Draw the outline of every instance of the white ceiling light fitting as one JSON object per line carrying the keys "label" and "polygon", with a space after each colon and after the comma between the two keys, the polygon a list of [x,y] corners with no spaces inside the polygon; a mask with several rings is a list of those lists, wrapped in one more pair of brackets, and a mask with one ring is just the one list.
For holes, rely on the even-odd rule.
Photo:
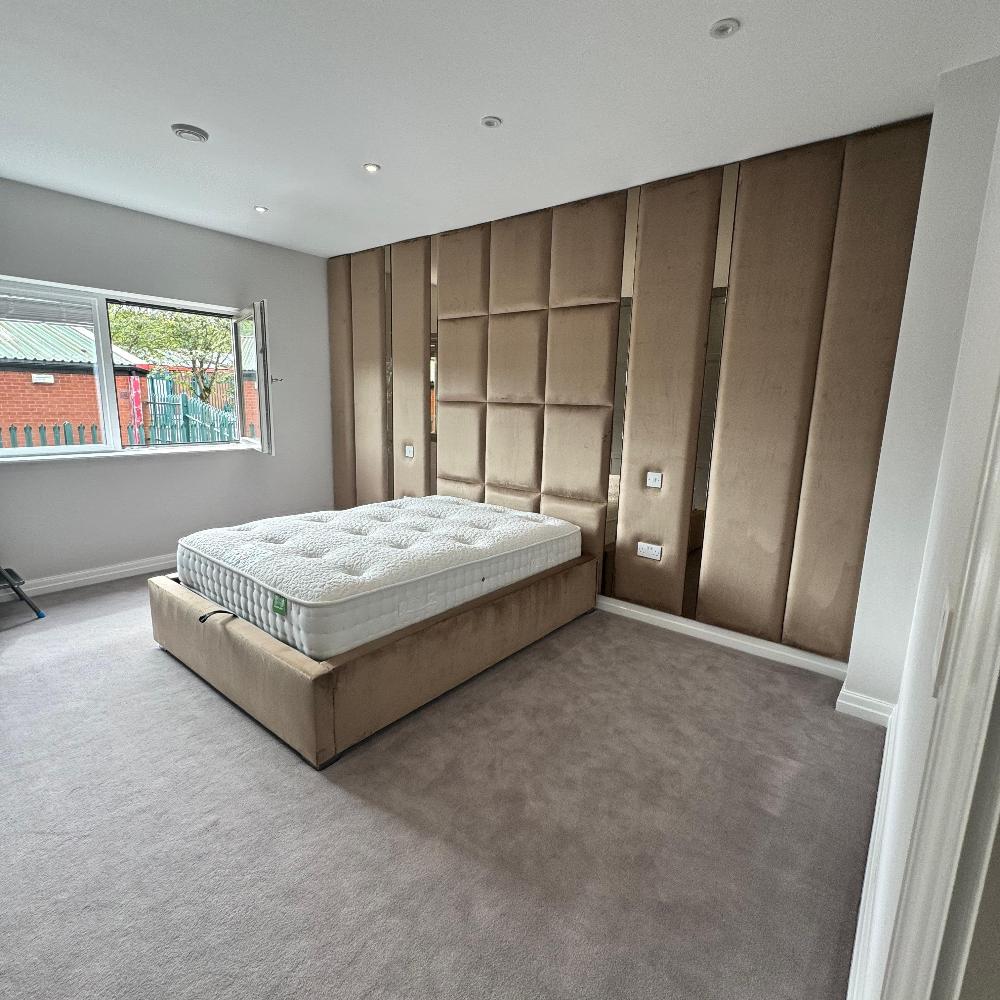
{"label": "white ceiling light fitting", "polygon": [[363,164],[363,168],[367,173],[371,174],[375,174],[381,169],[381,165],[377,163],[373,162],[368,162]]}
{"label": "white ceiling light fitting", "polygon": [[488,115],[481,118],[481,125],[486,128],[494,129],[502,126],[503,122],[500,117],[493,115]]}
{"label": "white ceiling light fitting", "polygon": [[269,208],[263,205],[254,205],[254,211],[259,214],[264,214],[268,212]]}
{"label": "white ceiling light fitting", "polygon": [[187,141],[204,143],[208,141],[209,135],[205,130],[195,125],[180,123],[175,123],[171,127],[174,134],[178,137]]}
{"label": "white ceiling light fitting", "polygon": [[742,25],[738,19],[732,17],[728,17],[717,21],[710,26],[709,35],[715,39],[724,39],[730,37],[735,34],[741,29]]}

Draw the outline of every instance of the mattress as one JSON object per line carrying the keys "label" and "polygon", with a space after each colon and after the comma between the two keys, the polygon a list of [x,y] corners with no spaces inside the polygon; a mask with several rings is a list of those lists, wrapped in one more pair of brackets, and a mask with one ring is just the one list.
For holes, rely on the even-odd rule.
{"label": "mattress", "polygon": [[316,660],[328,658],[580,556],[580,528],[556,518],[451,497],[433,496],[395,500],[348,509],[270,518],[236,526],[198,531],[179,540],[177,556],[178,575],[185,585]]}

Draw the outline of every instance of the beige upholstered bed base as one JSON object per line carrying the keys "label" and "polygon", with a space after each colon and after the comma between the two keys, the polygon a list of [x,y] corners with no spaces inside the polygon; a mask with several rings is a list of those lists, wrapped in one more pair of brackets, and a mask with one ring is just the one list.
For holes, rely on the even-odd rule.
{"label": "beige upholstered bed base", "polygon": [[319,663],[244,620],[220,612],[200,624],[198,618],[219,606],[182,585],[175,577],[161,576],[148,580],[154,638],[164,648],[318,768],[327,765],[348,748],[592,608],[596,601],[596,567],[593,557],[584,556]]}

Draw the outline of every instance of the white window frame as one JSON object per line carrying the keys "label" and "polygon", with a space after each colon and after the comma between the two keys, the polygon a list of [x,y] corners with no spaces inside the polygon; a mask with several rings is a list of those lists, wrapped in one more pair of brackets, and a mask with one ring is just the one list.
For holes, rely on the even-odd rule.
{"label": "white window frame", "polygon": [[[33,295],[59,302],[91,305],[95,335],[95,376],[103,441],[99,444],[77,445],[51,445],[0,449],[0,464],[40,460],[78,459],[83,457],[164,454],[235,450],[253,450],[272,455],[272,441],[266,321],[266,300],[262,300],[245,309],[106,290],[0,275],[0,294]],[[132,305],[207,313],[231,319],[234,359],[236,363],[236,414],[240,435],[239,441],[198,444],[162,444],[143,446],[125,446],[122,442],[107,304],[109,300]],[[242,369],[238,331],[235,324],[241,316],[254,319],[257,348],[257,379],[260,416],[260,436],[256,439],[243,436],[243,412]]]}

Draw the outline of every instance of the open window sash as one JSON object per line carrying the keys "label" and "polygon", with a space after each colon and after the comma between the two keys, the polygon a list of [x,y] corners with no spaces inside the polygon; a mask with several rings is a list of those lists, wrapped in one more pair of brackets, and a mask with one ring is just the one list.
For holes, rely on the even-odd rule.
{"label": "open window sash", "polygon": [[272,380],[269,373],[266,322],[266,300],[260,300],[233,316],[234,345],[238,372],[237,380],[241,426],[240,441],[252,445],[265,453],[273,453],[273,440],[270,413],[270,387]]}

